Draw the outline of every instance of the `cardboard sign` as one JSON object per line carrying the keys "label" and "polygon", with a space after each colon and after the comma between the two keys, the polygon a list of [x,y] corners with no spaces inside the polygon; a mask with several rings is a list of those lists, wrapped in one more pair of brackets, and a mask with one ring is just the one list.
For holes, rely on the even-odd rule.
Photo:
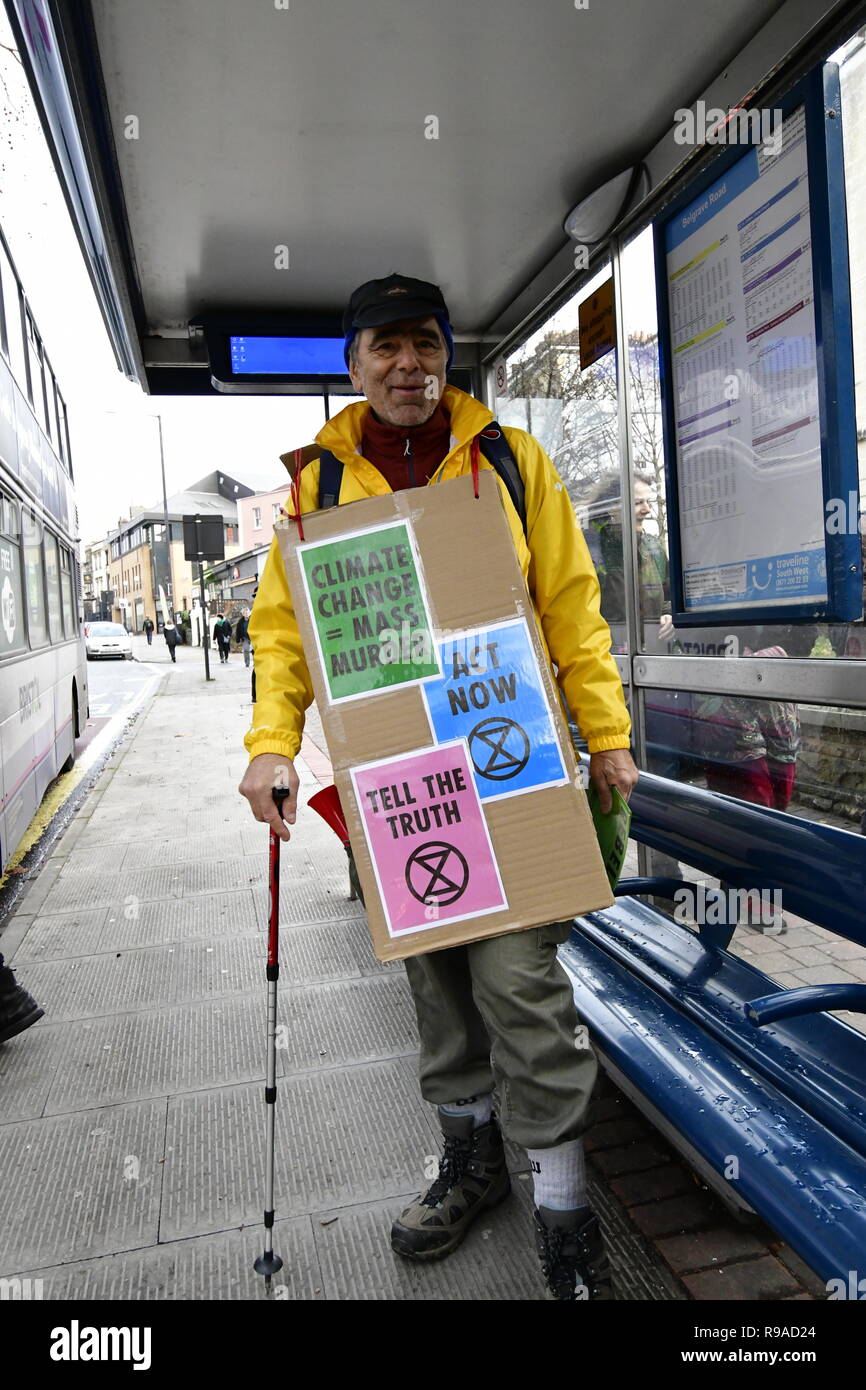
{"label": "cardboard sign", "polygon": [[489,833],[471,771],[465,741],[459,741],[352,769],[352,780],[388,930],[392,938],[404,933],[417,932],[508,908]]}
{"label": "cardboard sign", "polygon": [[476,782],[483,801],[564,783],[568,779],[542,677],[526,621],[518,619],[460,634],[439,643],[443,677],[427,681],[422,688],[434,737],[439,744],[457,737],[466,738]]}
{"label": "cardboard sign", "polygon": [[419,560],[409,525],[404,520],[363,531],[355,531],[331,540],[301,545],[298,550],[304,586],[328,694],[334,703],[404,686],[441,672],[432,633],[433,627]]}
{"label": "cardboard sign", "polygon": [[[554,922],[610,905],[612,899],[581,780],[494,472],[482,469],[476,490],[470,474],[438,484],[373,496],[305,515],[303,541],[294,522],[277,523],[275,528],[364,895],[375,953],[386,962]],[[357,649],[374,642],[379,621],[400,632],[400,648],[408,631],[390,609],[412,603],[420,622],[413,631],[426,641],[425,620],[434,622],[430,668],[421,679],[417,652],[409,652],[409,671],[388,671],[388,677],[411,675],[403,685],[363,688],[375,673]],[[488,658],[491,670],[454,681],[454,644],[450,644],[450,668],[441,668],[441,644],[476,632],[501,645]],[[488,725],[474,735],[475,766],[467,739],[480,722],[507,718],[528,732],[532,752],[524,768],[512,770],[517,733]],[[387,578],[417,584],[418,593],[380,603],[375,590],[371,610],[363,585]],[[552,740],[544,717],[536,724],[533,668],[521,662],[526,640],[534,656],[547,718],[556,732]],[[424,691],[442,682],[447,720],[435,730]],[[355,630],[354,619],[369,617],[373,638]],[[476,681],[501,677],[505,682],[487,690],[472,688]],[[487,737],[486,771],[509,776],[478,778]],[[362,576],[359,567],[365,553],[375,558]],[[459,718],[450,714],[449,689],[457,702]],[[341,652],[349,656],[348,674],[339,660]]]}

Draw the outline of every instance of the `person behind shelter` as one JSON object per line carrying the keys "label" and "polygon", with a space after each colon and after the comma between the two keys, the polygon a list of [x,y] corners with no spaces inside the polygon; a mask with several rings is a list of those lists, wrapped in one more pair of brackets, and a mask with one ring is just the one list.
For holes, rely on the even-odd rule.
{"label": "person behind shelter", "polygon": [[[404,962],[419,1018],[421,1095],[437,1107],[445,1142],[438,1178],[391,1226],[392,1249],[410,1260],[438,1259],[456,1249],[474,1218],[507,1197],[510,1187],[499,1121],[492,1104],[495,1087],[505,1134],[527,1149],[534,1177],[536,1242],[549,1292],[561,1300],[610,1297],[610,1274],[598,1223],[587,1203],[582,1140],[598,1065],[589,1046],[574,1044],[578,1023],[571,986],[555,955],[572,928],[569,921],[412,957]],[[393,274],[364,284],[352,294],[344,320],[345,356],[354,386],[367,400],[350,404],[325,425],[316,441],[344,463],[339,503],[448,480],[471,472],[471,442],[494,418],[484,405],[444,381],[453,350],[448,311],[438,286]],[[503,486],[501,490],[515,545],[563,691],[589,744],[591,775],[608,810],[614,785],[627,797],[638,777],[628,749],[630,723],[610,645],[610,631],[600,615],[598,583],[567,493],[549,459],[532,436],[518,429],[504,431],[525,482],[527,534]],[[298,778],[292,763],[299,750],[305,713],[314,696],[277,540],[272,545],[249,622],[259,680],[253,725],[244,739],[251,761],[239,788],[256,816],[287,840],[295,819]],[[318,509],[318,459],[300,474],[299,512]],[[276,783],[290,786],[282,821],[271,796]]]}
{"label": "person behind shelter", "polygon": [[[787,811],[793,792],[801,739],[798,707],[794,701],[759,699],[710,693],[697,696],[695,727],[696,740],[705,760],[705,775],[708,789],[758,805]],[[784,915],[764,910],[762,904],[750,904],[746,925],[766,935],[779,935],[787,931]],[[741,648],[743,657],[784,658],[789,653],[778,644],[761,646],[756,650],[745,644]],[[766,632],[761,627],[744,630],[756,644],[765,639]],[[734,632],[738,646],[740,650],[740,636]]]}
{"label": "person behind shelter", "polygon": [[244,608],[236,624],[234,634],[236,642],[242,647],[245,667],[249,668],[250,664],[251,646],[249,635],[249,621],[250,612],[248,608]]}
{"label": "person behind shelter", "polygon": [[[622,526],[621,479],[618,471],[601,475],[590,496],[584,534],[600,582],[602,615],[620,638],[615,650],[626,652],[626,591]],[[651,624],[657,624],[658,650],[673,634],[668,558],[661,538],[647,530],[645,523],[652,517],[655,483],[652,474],[637,467],[634,471],[634,522],[638,553],[639,642],[643,641],[645,650],[654,650]],[[684,692],[653,691],[645,703],[648,771],[676,781],[683,776],[683,754],[689,750],[691,737],[691,697]],[[653,871],[659,875],[680,876],[677,860],[653,850]]]}
{"label": "person behind shelter", "polygon": [[176,663],[176,648],[180,641],[179,635],[173,622],[168,622],[164,624],[163,633],[172,663]]}
{"label": "person behind shelter", "polygon": [[[626,623],[626,592],[622,524],[621,481],[619,473],[610,471],[599,479],[589,499],[585,539],[598,576],[601,593],[601,613],[610,626]],[[652,514],[652,501],[655,485],[651,474],[639,469],[634,470],[634,509],[638,551],[640,617],[644,623],[658,622],[660,639],[668,638],[672,629],[668,558],[659,537],[645,530],[645,522]]]}
{"label": "person behind shelter", "polygon": [[218,647],[221,663],[226,664],[228,659],[232,634],[231,623],[224,614],[220,613],[214,626],[213,635]]}

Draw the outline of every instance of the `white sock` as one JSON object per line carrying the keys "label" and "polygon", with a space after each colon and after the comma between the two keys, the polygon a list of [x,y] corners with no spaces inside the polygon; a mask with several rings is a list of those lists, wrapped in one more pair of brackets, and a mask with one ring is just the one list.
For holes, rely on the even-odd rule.
{"label": "white sock", "polygon": [[576,1139],[548,1149],[527,1149],[533,1174],[535,1201],[537,1207],[543,1206],[551,1210],[573,1211],[587,1205],[585,1161],[582,1140]]}
{"label": "white sock", "polygon": [[492,1116],[492,1092],[479,1096],[472,1096],[454,1101],[438,1107],[444,1114],[451,1116],[464,1116],[468,1113],[472,1114],[475,1128],[480,1127],[488,1123]]}

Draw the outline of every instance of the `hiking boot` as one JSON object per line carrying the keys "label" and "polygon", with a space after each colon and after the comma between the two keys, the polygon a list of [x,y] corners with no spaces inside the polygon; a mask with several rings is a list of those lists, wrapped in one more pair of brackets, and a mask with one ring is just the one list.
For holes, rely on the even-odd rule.
{"label": "hiking boot", "polygon": [[614,1298],[608,1259],[597,1218],[588,1208],[581,1211],[555,1211],[542,1207],[535,1210],[536,1243],[548,1289],[548,1297],[562,1301],[610,1300]]}
{"label": "hiking boot", "polygon": [[4,965],[0,969],[0,1043],[6,1041],[29,1027],[42,1017],[44,1012],[35,1001],[16,981],[12,969]]}
{"label": "hiking boot", "polygon": [[482,1127],[474,1128],[472,1115],[450,1116],[439,1113],[444,1137],[444,1152],[440,1160],[438,1176],[429,1189],[404,1210],[392,1226],[391,1243],[393,1251],[409,1259],[434,1260],[447,1256],[462,1242],[472,1221],[484,1210],[493,1208],[509,1195],[510,1185],[501,1133],[495,1117]]}

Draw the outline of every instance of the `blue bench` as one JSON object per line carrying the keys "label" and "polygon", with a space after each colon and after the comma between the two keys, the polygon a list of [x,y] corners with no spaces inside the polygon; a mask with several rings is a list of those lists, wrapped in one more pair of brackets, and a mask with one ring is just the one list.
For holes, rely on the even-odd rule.
{"label": "blue bench", "polygon": [[[757,1213],[825,1281],[866,1274],[866,1036],[827,1010],[866,1011],[866,986],[841,982],[786,990],[726,950],[737,924],[724,919],[694,929],[641,899],[646,896],[681,902],[686,879],[629,879],[618,885],[616,906],[578,920],[559,956],[573,983],[577,1007],[607,1072],[735,1211]],[[861,836],[643,773],[632,797],[634,839],[734,889],[782,890],[784,908],[866,948],[866,841]]]}

